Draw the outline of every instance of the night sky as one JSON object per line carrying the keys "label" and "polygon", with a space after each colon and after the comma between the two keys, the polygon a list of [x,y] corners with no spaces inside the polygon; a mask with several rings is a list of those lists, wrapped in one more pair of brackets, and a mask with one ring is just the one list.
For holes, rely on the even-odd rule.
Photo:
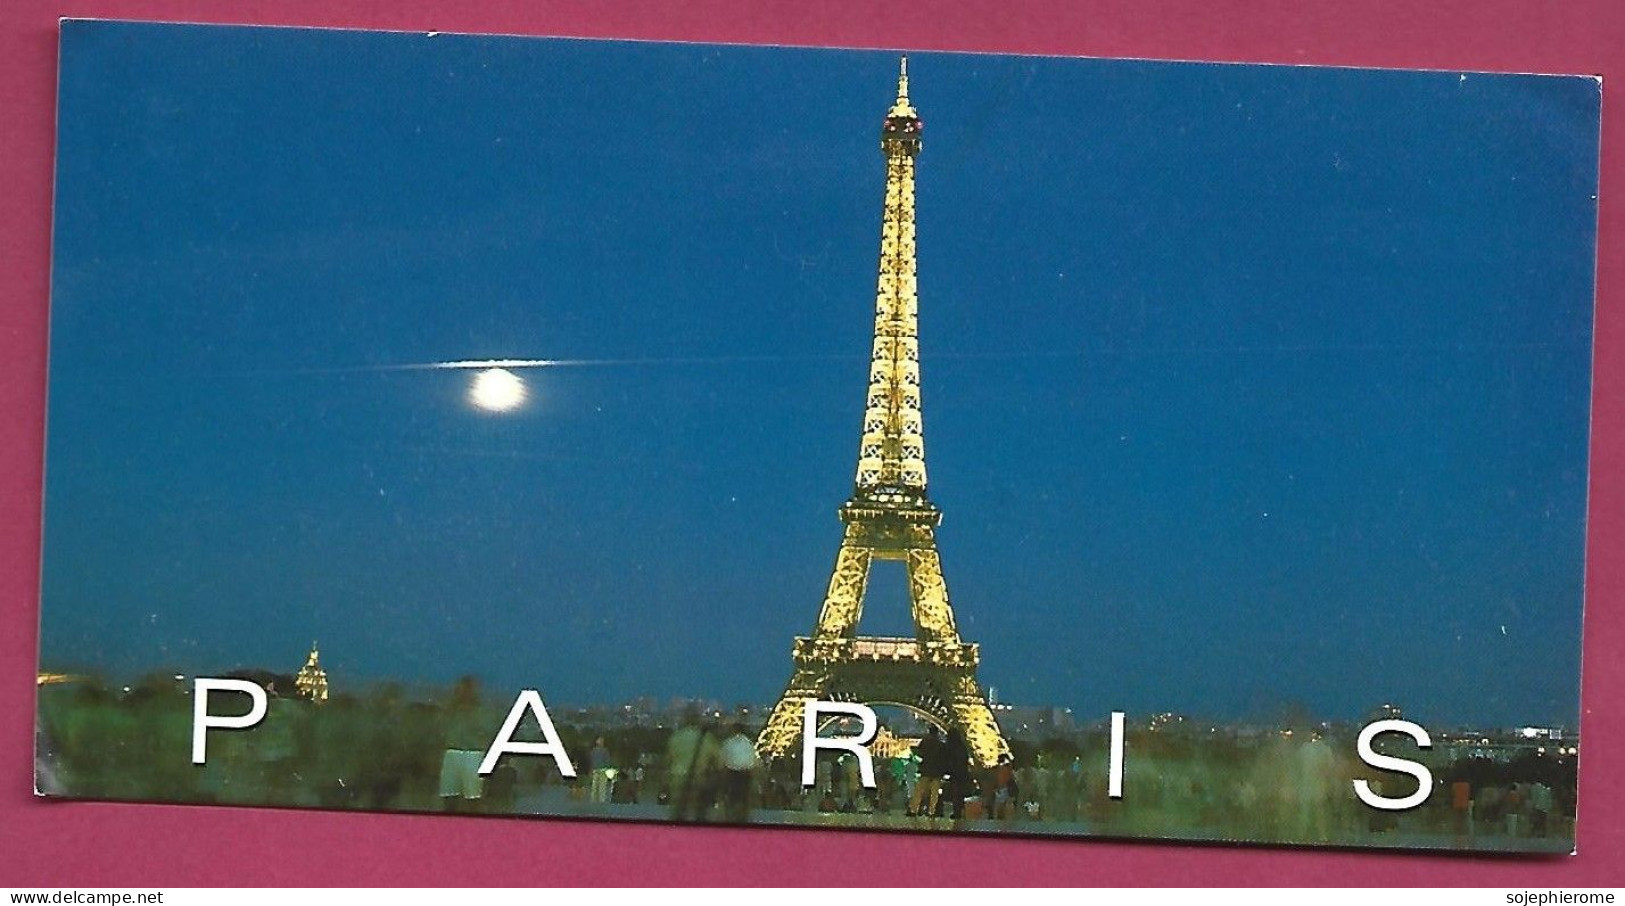
{"label": "night sky", "polygon": [[[841,534],[834,508],[850,494],[866,383],[884,170],[877,131],[895,92],[896,53],[71,22],[63,28],[48,434],[41,665],[122,674],[298,668],[316,638],[336,691],[386,678],[431,685],[473,672],[499,695],[534,686],[553,704],[687,695],[768,704],[789,678],[791,637],[811,631]],[[1592,79],[912,53],[911,96],[926,122],[917,201],[926,446],[945,572],[962,634],[982,646],[981,680],[1009,702],[1071,706],[1087,719],[1115,709],[1250,718],[1296,705],[1325,718],[1355,718],[1389,700],[1423,723],[1501,725],[1577,720],[1599,93]],[[399,367],[489,357],[576,362],[522,371],[532,398],[509,414],[469,405],[471,371]],[[863,631],[909,632],[901,565],[876,565]]]}

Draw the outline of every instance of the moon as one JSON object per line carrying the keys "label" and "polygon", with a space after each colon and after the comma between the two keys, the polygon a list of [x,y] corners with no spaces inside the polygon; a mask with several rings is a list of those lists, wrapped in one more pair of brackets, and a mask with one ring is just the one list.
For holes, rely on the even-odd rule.
{"label": "moon", "polygon": [[504,368],[490,368],[477,373],[472,380],[468,393],[469,402],[477,408],[489,412],[506,412],[517,408],[525,402],[528,392],[525,383],[519,376]]}

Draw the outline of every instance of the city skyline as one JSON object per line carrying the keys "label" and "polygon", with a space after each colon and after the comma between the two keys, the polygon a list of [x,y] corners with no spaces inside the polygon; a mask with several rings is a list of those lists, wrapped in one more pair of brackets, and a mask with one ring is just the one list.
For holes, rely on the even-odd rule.
{"label": "city skyline", "polygon": [[[891,94],[895,53],[676,45],[70,23],[64,30],[42,628],[43,665],[202,671],[296,662],[314,635],[332,674],[443,683],[465,672],[562,701],[688,694],[759,703],[782,687],[788,639],[809,629],[840,532],[833,510],[849,491],[868,351],[882,167],[874,132]],[[1577,722],[1596,165],[1596,86],[1586,79],[910,53],[915,99],[927,125],[918,181],[924,415],[948,581],[965,635],[982,644],[982,680],[1024,703],[1240,718],[1297,701],[1319,716],[1354,716],[1387,699],[1446,724]],[[485,358],[559,362],[522,370],[531,398],[507,414],[467,405],[469,370],[415,367]],[[907,597],[878,575],[865,633],[907,626]]]}

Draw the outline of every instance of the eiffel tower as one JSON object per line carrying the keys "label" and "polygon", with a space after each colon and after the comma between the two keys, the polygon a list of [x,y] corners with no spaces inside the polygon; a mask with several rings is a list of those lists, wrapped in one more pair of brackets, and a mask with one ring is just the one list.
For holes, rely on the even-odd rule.
{"label": "eiffel tower", "polygon": [[[813,636],[796,638],[793,648],[794,673],[756,743],[764,756],[775,757],[800,750],[804,704],[811,699],[895,704],[913,710],[939,726],[962,731],[974,759],[986,768],[1010,752],[976,678],[979,646],[961,641],[949,602],[934,534],[942,513],[927,497],[921,407],[915,255],[914,176],[923,125],[909,98],[906,57],[901,62],[896,101],[885,117],[880,143],[887,160],[887,179],[882,226],[873,351],[854,493],[837,511],[846,528]],[[857,634],[872,561],[879,559],[905,562],[915,634],[913,638],[866,637]]]}

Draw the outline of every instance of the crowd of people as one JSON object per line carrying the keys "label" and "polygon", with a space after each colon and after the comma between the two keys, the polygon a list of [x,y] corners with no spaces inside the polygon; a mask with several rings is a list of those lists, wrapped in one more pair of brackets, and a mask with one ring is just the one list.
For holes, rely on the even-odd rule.
{"label": "crowd of people", "polygon": [[741,721],[690,713],[673,729],[555,723],[577,770],[567,779],[550,758],[504,755],[488,775],[478,771],[493,728],[502,725],[503,705],[483,700],[474,681],[465,679],[436,701],[411,701],[396,688],[384,687],[366,698],[339,698],[318,706],[269,684],[267,718],[251,731],[212,731],[205,765],[190,762],[191,707],[184,690],[162,686],[119,692],[92,685],[56,690],[41,698],[40,748],[42,784],[83,797],[424,811],[662,815],[678,821],[743,822],[765,809],[769,821],[841,823],[840,814],[935,826],[977,827],[1022,822],[1070,833],[1301,842],[1380,843],[1407,833],[1479,846],[1488,838],[1543,837],[1572,840],[1573,764],[1462,762],[1435,768],[1436,793],[1422,807],[1401,813],[1379,812],[1358,803],[1351,784],[1358,777],[1400,796],[1409,779],[1370,770],[1321,735],[1278,736],[1245,746],[1173,742],[1164,737],[1130,735],[1121,799],[1108,796],[1105,740],[1085,738],[1022,746],[993,766],[975,764],[963,735],[928,726],[911,750],[873,759],[875,786],[865,786],[854,754],[819,752],[811,785],[803,785],[799,754],[766,762],[757,754],[752,727]]}

